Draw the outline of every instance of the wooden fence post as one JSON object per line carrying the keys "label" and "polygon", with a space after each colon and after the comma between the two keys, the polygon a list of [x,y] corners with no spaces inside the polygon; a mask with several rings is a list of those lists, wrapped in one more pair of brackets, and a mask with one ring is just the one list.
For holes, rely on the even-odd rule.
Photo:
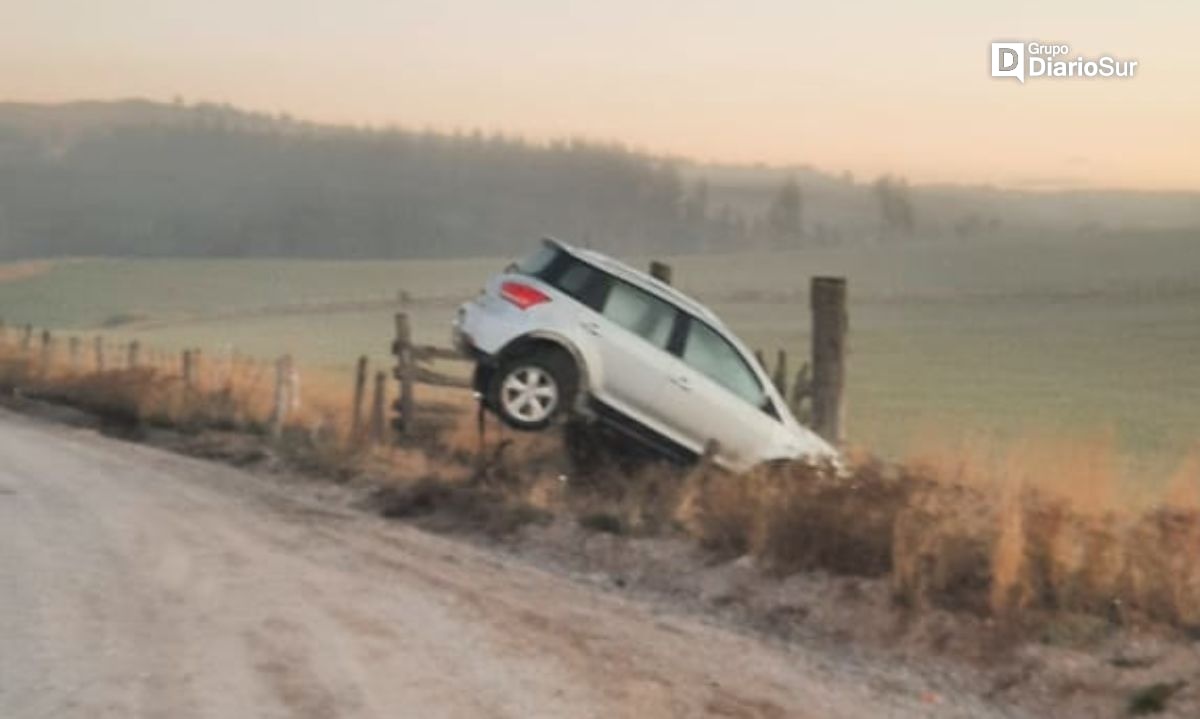
{"label": "wooden fence post", "polygon": [[387,377],[385,372],[379,370],[375,376],[374,389],[370,427],[370,435],[372,443],[377,445],[384,443],[385,412],[386,390]]}
{"label": "wooden fence post", "polygon": [[272,437],[277,439],[281,437],[283,428],[289,411],[290,401],[288,387],[291,377],[292,363],[290,355],[284,355],[275,362],[275,381],[274,404],[270,420],[270,433]]}
{"label": "wooden fence post", "polygon": [[52,337],[50,331],[47,329],[41,333],[41,347],[40,360],[42,371],[48,371],[51,363],[52,345]]}
{"label": "wooden fence post", "polygon": [[848,328],[848,319],[846,306],[847,284],[843,277],[814,277],[811,282],[810,301],[813,319],[812,340],[812,397],[813,429],[831,444],[840,445],[845,439],[845,339]]}
{"label": "wooden fence post", "polygon": [[301,405],[300,380],[300,374],[299,370],[291,356],[288,356],[287,391],[288,396],[287,399],[289,411],[293,413],[299,412]]}
{"label": "wooden fence post", "polygon": [[649,274],[656,279],[668,285],[672,285],[673,275],[672,266],[657,260],[652,260],[649,266]]}
{"label": "wooden fence post", "polygon": [[396,338],[392,349],[397,359],[395,374],[400,383],[400,396],[396,405],[398,415],[395,425],[400,434],[407,434],[413,428],[415,403],[414,388],[416,376],[416,359],[414,353],[408,314],[398,312],[395,316]]}
{"label": "wooden fence post", "polygon": [[0,346],[4,346],[7,342],[7,325],[4,319],[0,318]]}
{"label": "wooden fence post", "polygon": [[777,359],[775,371],[773,377],[773,383],[781,396],[786,398],[787,394],[787,354],[785,349],[777,349]]}
{"label": "wooden fence post", "polygon": [[93,350],[95,365],[95,369],[97,373],[101,373],[105,371],[105,350],[103,336],[96,336],[93,340]]}
{"label": "wooden fence post", "polygon": [[78,372],[80,368],[80,358],[81,342],[78,336],[71,336],[68,341],[69,364],[71,372]]}
{"label": "wooden fence post", "polygon": [[191,349],[192,365],[192,385],[199,389],[204,385],[203,381],[203,353],[201,349],[197,348]]}
{"label": "wooden fence post", "polygon": [[368,367],[368,357],[364,355],[358,359],[355,375],[350,438],[356,442],[360,437],[362,430],[362,414]]}
{"label": "wooden fence post", "polygon": [[806,362],[797,372],[791,390],[789,401],[793,412],[797,415],[797,419],[800,419],[800,410],[805,399],[810,399],[812,391],[810,373],[810,365]]}
{"label": "wooden fence post", "polygon": [[139,366],[140,358],[140,342],[135,340],[130,342],[127,348],[127,369],[135,369]]}
{"label": "wooden fence post", "polygon": [[32,348],[33,334],[34,330],[32,324],[26,324],[23,330],[21,345],[22,352],[29,352]]}
{"label": "wooden fence post", "polygon": [[189,389],[193,387],[195,376],[195,360],[192,349],[184,349],[181,355],[181,366],[182,380],[185,388]]}

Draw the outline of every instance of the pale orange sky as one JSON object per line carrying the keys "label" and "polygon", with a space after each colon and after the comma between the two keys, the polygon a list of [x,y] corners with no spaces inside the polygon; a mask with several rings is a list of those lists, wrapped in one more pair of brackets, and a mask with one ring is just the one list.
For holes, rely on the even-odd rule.
{"label": "pale orange sky", "polygon": [[[139,97],[214,101],[326,121],[514,132],[537,138],[577,135],[700,159],[809,165],[868,178],[890,171],[920,182],[986,182],[1015,187],[1093,186],[1200,190],[1200,45],[1193,36],[1200,21],[1200,4],[1193,0],[1134,2],[960,1],[829,3],[821,8],[793,0],[659,2],[542,0],[441,0],[437,1],[181,0],[0,0],[0,99],[34,101]],[[1070,43],[1074,55],[1112,54],[1140,61],[1133,80],[1016,81],[989,77],[988,51],[991,40],[1035,40]]]}

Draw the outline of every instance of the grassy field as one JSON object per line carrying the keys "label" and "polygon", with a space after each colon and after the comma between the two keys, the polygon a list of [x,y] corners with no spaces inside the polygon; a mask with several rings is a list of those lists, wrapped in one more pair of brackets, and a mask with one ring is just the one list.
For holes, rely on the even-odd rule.
{"label": "grassy field", "polygon": [[[850,433],[855,443],[895,456],[952,438],[1090,437],[1111,443],[1124,456],[1176,464],[1200,437],[1200,234],[1033,241],[983,247],[934,245],[827,249],[771,254],[743,254],[670,258],[681,288],[707,302],[754,347],[789,349],[794,371],[808,343],[807,283],[811,274],[834,273],[849,277],[851,289]],[[210,352],[236,351],[267,357],[290,351],[304,364],[347,370],[360,353],[385,361],[398,292],[408,293],[418,341],[445,344],[455,304],[473,293],[506,259],[401,262],[70,260],[0,273],[0,315],[11,325],[23,323],[121,339],[132,336],[164,349],[198,345]]]}

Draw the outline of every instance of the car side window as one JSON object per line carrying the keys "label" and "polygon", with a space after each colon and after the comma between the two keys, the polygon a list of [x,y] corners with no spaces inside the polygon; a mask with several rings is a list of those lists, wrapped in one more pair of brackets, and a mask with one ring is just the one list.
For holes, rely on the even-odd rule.
{"label": "car side window", "polygon": [[596,278],[598,271],[582,262],[572,261],[552,283],[556,288],[577,299],[581,299],[586,296],[588,287]]}
{"label": "car side window", "polygon": [[641,337],[660,349],[667,350],[678,311],[670,304],[644,291],[622,281],[613,279],[602,313],[609,320]]}
{"label": "car side window", "polygon": [[719,334],[702,322],[692,318],[680,359],[692,368],[724,387],[756,408],[763,408],[766,403],[766,397],[760,383],[746,362],[733,346]]}

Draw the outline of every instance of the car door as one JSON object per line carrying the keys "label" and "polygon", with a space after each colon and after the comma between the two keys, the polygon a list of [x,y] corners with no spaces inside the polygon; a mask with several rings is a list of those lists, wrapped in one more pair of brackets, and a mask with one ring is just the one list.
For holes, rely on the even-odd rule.
{"label": "car door", "polygon": [[732,466],[743,466],[754,463],[769,446],[779,423],[778,418],[772,415],[769,400],[760,381],[741,352],[719,332],[701,320],[691,317],[677,356],[671,358],[667,394],[661,401],[666,421],[680,428],[695,448],[701,449],[712,439],[720,444],[719,456]]}
{"label": "car door", "polygon": [[661,416],[656,410],[668,378],[667,371],[671,357],[668,349],[679,312],[673,305],[613,276],[600,311],[582,319],[585,330],[595,337],[594,346],[601,361],[599,368],[593,368],[593,393],[600,401],[659,432],[675,439],[675,432],[661,425]]}

